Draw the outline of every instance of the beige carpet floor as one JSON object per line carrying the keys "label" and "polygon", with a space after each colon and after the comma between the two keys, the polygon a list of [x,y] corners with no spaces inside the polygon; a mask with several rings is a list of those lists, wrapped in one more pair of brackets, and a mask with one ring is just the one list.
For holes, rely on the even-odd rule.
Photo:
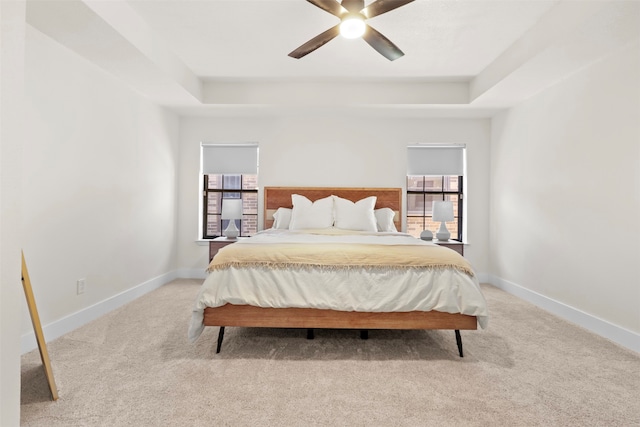
{"label": "beige carpet floor", "polygon": [[490,309],[490,324],[487,330],[462,331],[465,358],[458,357],[453,331],[371,331],[369,340],[360,340],[357,331],[317,330],[315,340],[306,340],[306,331],[291,329],[227,328],[221,354],[214,353],[218,328],[208,328],[194,345],[186,340],[190,310],[199,287],[199,280],[177,280],[47,345],[60,398],[50,402],[48,387],[37,349],[22,357],[22,392],[21,421],[24,426],[413,426],[640,426],[640,355],[557,318],[490,285],[483,285]]}

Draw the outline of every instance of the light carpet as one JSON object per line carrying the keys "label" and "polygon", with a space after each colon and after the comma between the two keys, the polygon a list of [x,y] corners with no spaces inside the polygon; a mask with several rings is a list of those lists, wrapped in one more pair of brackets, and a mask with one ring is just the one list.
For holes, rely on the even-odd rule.
{"label": "light carpet", "polygon": [[60,399],[52,402],[37,349],[22,357],[22,390],[21,423],[26,426],[328,426],[640,426],[640,355],[549,314],[494,287],[482,284],[489,306],[490,320],[487,330],[462,331],[465,357],[459,358],[453,331],[370,331],[369,340],[361,340],[356,330],[316,330],[315,340],[306,340],[306,330],[286,329],[227,328],[221,354],[214,353],[218,328],[208,327],[194,345],[187,341],[187,327],[201,280],[177,280],[48,344],[48,348]]}

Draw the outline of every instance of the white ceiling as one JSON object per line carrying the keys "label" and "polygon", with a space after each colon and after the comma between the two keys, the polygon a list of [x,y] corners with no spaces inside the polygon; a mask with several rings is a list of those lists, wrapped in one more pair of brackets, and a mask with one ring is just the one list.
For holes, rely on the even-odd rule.
{"label": "white ceiling", "polygon": [[417,1],[369,20],[369,24],[384,34],[406,53],[404,57],[392,62],[381,56],[361,39],[351,40],[338,37],[308,56],[298,60],[288,57],[288,53],[311,38],[337,24],[340,19],[303,0],[211,1],[132,1],[131,5],[162,37],[168,45],[194,73],[205,78],[232,77],[250,78],[317,77],[405,77],[418,78],[441,77],[469,78],[479,73],[546,13],[558,0],[520,2],[480,1]]}
{"label": "white ceiling", "polygon": [[338,37],[302,59],[289,58],[287,54],[316,35],[337,24],[338,18],[303,0],[27,0],[27,23],[118,77],[151,100],[183,114],[220,114],[268,113],[274,109],[318,108],[324,106],[362,109],[407,115],[484,116],[519,102],[616,50],[640,39],[640,2],[613,0],[419,0],[366,21],[402,49],[406,56],[390,62],[360,39],[348,40]]}

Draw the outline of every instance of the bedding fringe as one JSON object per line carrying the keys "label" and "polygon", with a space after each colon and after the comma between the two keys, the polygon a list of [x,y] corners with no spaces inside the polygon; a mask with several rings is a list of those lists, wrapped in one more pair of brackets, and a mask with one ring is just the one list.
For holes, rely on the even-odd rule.
{"label": "bedding fringe", "polygon": [[378,270],[416,270],[427,271],[454,269],[463,273],[471,277],[475,276],[474,272],[458,265],[450,264],[443,264],[423,266],[389,265],[374,264],[374,265],[361,264],[355,265],[335,265],[279,262],[260,262],[255,261],[251,262],[227,262],[220,264],[211,265],[205,270],[209,273],[215,271],[219,271],[228,268],[256,268],[258,267],[283,270],[281,269],[319,269],[323,271],[347,271],[365,268],[372,268]]}

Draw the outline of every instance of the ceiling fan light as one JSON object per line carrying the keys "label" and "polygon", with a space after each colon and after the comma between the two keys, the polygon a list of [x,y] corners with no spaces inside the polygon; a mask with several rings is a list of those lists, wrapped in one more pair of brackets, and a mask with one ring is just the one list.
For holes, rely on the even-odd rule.
{"label": "ceiling fan light", "polygon": [[343,18],[340,27],[340,33],[343,37],[351,39],[360,37],[364,34],[365,30],[365,24],[364,19],[361,15],[357,14],[350,14]]}

